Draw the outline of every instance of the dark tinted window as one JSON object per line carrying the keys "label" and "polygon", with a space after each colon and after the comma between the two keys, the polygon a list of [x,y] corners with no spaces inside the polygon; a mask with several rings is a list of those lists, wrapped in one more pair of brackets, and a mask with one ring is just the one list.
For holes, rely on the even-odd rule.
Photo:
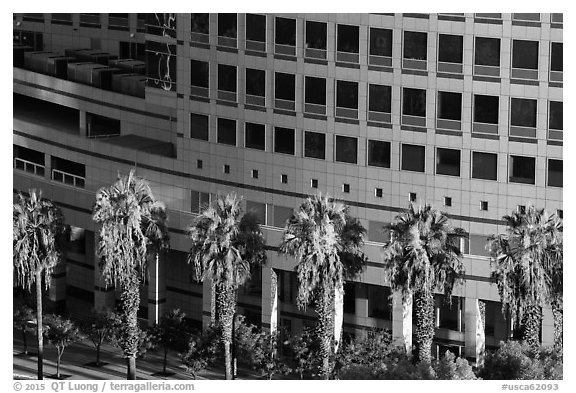
{"label": "dark tinted window", "polygon": [[548,186],[563,187],[563,160],[548,159]]}
{"label": "dark tinted window", "polygon": [[306,131],[304,138],[305,141],[304,146],[304,156],[312,158],[325,159],[325,134],[316,132]]}
{"label": "dark tinted window", "polygon": [[358,109],[358,82],[341,81],[337,81],[337,89],[336,106],[341,108],[345,108]]}
{"label": "dark tinted window", "polygon": [[246,94],[263,97],[265,96],[265,70],[252,69],[248,68],[246,70]]}
{"label": "dark tinted window", "polygon": [[219,13],[218,16],[218,36],[225,37],[233,38],[237,38],[237,13]]}
{"label": "dark tinted window", "polygon": [[513,68],[528,69],[538,69],[538,42],[536,41],[513,40],[513,44],[512,65]]}
{"label": "dark tinted window", "polygon": [[473,152],[472,157],[472,178],[482,179],[489,180],[497,180],[497,154],[477,152]]}
{"label": "dark tinted window", "polygon": [[355,53],[359,52],[359,26],[343,25],[337,25],[337,51],[344,52]]}
{"label": "dark tinted window", "polygon": [[198,14],[191,14],[191,31],[196,33],[209,34],[209,13],[200,13]]}
{"label": "dark tinted window", "polygon": [[511,98],[511,125],[516,126],[531,127],[536,128],[536,120],[537,100]]}
{"label": "dark tinted window", "polygon": [[550,100],[549,125],[549,129],[563,130],[563,102],[551,101]]}
{"label": "dark tinted window", "polygon": [[455,63],[463,63],[463,36],[457,35],[451,35],[439,34],[439,46],[438,61],[442,62]]}
{"label": "dark tinted window", "polygon": [[305,78],[305,102],[315,104],[322,105],[326,105],[326,79],[322,78],[309,77],[307,75]]}
{"label": "dark tinted window", "polygon": [[209,88],[209,63],[207,62],[192,60],[191,63],[191,84],[198,87]]}
{"label": "dark tinted window", "polygon": [[451,149],[437,148],[436,157],[436,173],[438,174],[456,176],[460,176],[460,150]]}
{"label": "dark tinted window", "polygon": [[279,127],[275,127],[274,151],[278,153],[289,154],[293,155],[295,152],[295,134],[294,129],[291,129]]}
{"label": "dark tinted window", "polygon": [[390,142],[384,141],[368,140],[368,165],[373,166],[388,168],[390,168],[390,154],[391,146]]}
{"label": "dark tinted window", "polygon": [[551,45],[551,58],[550,62],[551,62],[550,66],[552,71],[563,71],[563,44],[561,43],[552,42]]}
{"label": "dark tinted window", "polygon": [[475,42],[475,65],[497,66],[498,68],[500,65],[500,39],[492,38],[476,37]]}
{"label": "dark tinted window", "polygon": [[291,74],[281,73],[276,72],[275,75],[275,98],[280,99],[291,101],[295,101],[295,75]]}
{"label": "dark tinted window", "polygon": [[474,122],[494,124],[498,124],[499,106],[499,96],[474,95]]}
{"label": "dark tinted window", "polygon": [[438,92],[438,116],[440,119],[457,120],[461,120],[462,104],[462,93],[444,92]]}
{"label": "dark tinted window", "polygon": [[370,28],[370,55],[383,56],[392,57],[392,30],[375,28]]}
{"label": "dark tinted window", "polygon": [[236,67],[234,66],[219,64],[218,67],[218,90],[225,91],[234,92],[238,91],[237,90]]}
{"label": "dark tinted window", "polygon": [[341,162],[352,163],[357,164],[357,138],[351,137],[340,136],[336,136],[336,161]]}
{"label": "dark tinted window", "polygon": [[296,20],[287,18],[276,17],[276,27],[275,40],[276,44],[295,46],[296,34]]}
{"label": "dark tinted window", "polygon": [[219,118],[217,123],[218,130],[218,134],[217,139],[219,143],[230,145],[236,145],[236,123],[234,120],[226,119]]}
{"label": "dark tinted window", "polygon": [[403,109],[402,114],[405,115],[424,117],[426,116],[426,90],[407,88],[403,88]]}
{"label": "dark tinted window", "polygon": [[246,14],[246,39],[251,41],[266,42],[266,16],[262,15],[250,14]]}
{"label": "dark tinted window", "polygon": [[307,48],[318,49],[326,50],[327,32],[327,24],[320,22],[306,21],[306,44]]}
{"label": "dark tinted window", "polygon": [[402,158],[401,169],[404,170],[420,172],[424,172],[425,168],[425,147],[416,145],[402,144]]}
{"label": "dark tinted window", "polygon": [[427,60],[427,33],[421,32],[414,32],[404,31],[404,41],[403,58],[410,59]]}
{"label": "dark tinted window", "polygon": [[251,123],[245,123],[245,144],[247,148],[259,149],[260,150],[265,150],[265,125],[261,124]]}
{"label": "dark tinted window", "polygon": [[535,158],[531,157],[517,156],[510,156],[510,174],[509,181],[516,183],[535,184]]}
{"label": "dark tinted window", "polygon": [[391,86],[369,84],[369,111],[382,112],[387,113],[391,113]]}
{"label": "dark tinted window", "polygon": [[190,118],[191,126],[190,124],[191,134],[191,138],[205,140],[207,141],[209,138],[209,119],[207,115],[194,114],[192,113]]}

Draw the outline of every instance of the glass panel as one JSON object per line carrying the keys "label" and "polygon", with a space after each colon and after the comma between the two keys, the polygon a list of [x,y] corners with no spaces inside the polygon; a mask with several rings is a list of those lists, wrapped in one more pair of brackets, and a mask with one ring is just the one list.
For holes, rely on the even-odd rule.
{"label": "glass panel", "polygon": [[516,126],[529,127],[536,128],[536,122],[537,100],[511,98],[511,125]]}
{"label": "glass panel", "polygon": [[558,71],[562,72],[563,70],[563,45],[562,43],[552,42],[551,45],[551,55],[550,66],[552,71]]}
{"label": "glass panel", "polygon": [[474,95],[474,122],[494,124],[498,124],[499,106],[499,96],[494,96]]}
{"label": "glass panel", "polygon": [[191,84],[198,87],[209,88],[209,63],[203,61],[191,60]]}
{"label": "glass panel", "polygon": [[391,113],[391,86],[377,85],[373,84],[369,84],[369,111],[372,111],[386,113]]}
{"label": "glass panel", "polygon": [[476,37],[475,44],[475,65],[482,65],[500,67],[500,39],[492,38]]}
{"label": "glass panel", "polygon": [[455,35],[451,35],[439,34],[439,48],[438,61],[442,62],[455,63],[462,63],[463,59],[463,36]]}
{"label": "glass panel", "polygon": [[370,28],[370,48],[369,46],[370,55],[383,56],[392,57],[392,30],[375,28]]}
{"label": "glass panel", "polygon": [[218,13],[218,36],[223,37],[233,38],[237,38],[237,13]]}
{"label": "glass panel", "polygon": [[355,53],[359,52],[359,26],[343,25],[338,24],[337,27],[337,51],[342,52]]}
{"label": "glass panel", "polygon": [[403,88],[403,109],[402,114],[406,115],[424,117],[426,116],[426,91],[419,89]]}
{"label": "glass panel", "polygon": [[265,124],[246,123],[245,126],[246,135],[245,136],[245,143],[247,148],[251,148],[261,150],[265,150]]}
{"label": "glass panel", "polygon": [[325,134],[321,133],[306,131],[305,134],[305,141],[304,156],[312,158],[325,159]]}
{"label": "glass panel", "polygon": [[358,109],[358,82],[337,81],[337,89],[336,106],[342,108]]}
{"label": "glass panel", "polygon": [[252,69],[248,68],[246,70],[246,94],[263,97],[265,97],[265,70]]}
{"label": "glass panel", "polygon": [[190,118],[191,124],[191,138],[203,140],[208,141],[209,137],[209,128],[208,130],[209,119],[207,115],[194,114],[192,113]]}
{"label": "glass panel", "polygon": [[327,38],[327,24],[320,22],[306,21],[306,47],[308,48],[326,50]]}
{"label": "glass panel", "polygon": [[549,159],[548,162],[548,186],[563,187],[563,161],[559,160]]}
{"label": "glass panel", "polygon": [[335,160],[338,162],[343,162],[357,164],[357,138],[352,137],[336,136],[336,156]]}
{"label": "glass panel", "polygon": [[535,180],[535,158],[531,157],[515,156],[510,156],[510,176],[509,181],[512,182],[517,183],[534,184]]}
{"label": "glass panel", "polygon": [[326,79],[320,78],[311,77],[305,76],[305,102],[320,105],[326,105]]}
{"label": "glass panel", "polygon": [[237,92],[236,67],[234,66],[226,65],[222,64],[218,64],[218,90],[222,91]]}
{"label": "glass panel", "polygon": [[217,139],[218,143],[230,145],[236,145],[236,123],[234,120],[226,119],[219,118],[217,126],[218,130],[218,134]]}
{"label": "glass panel", "polygon": [[472,178],[482,179],[489,180],[497,180],[497,154],[477,152],[473,152],[472,159]]}
{"label": "glass panel", "polygon": [[384,141],[368,140],[368,165],[373,166],[388,168],[390,168],[390,156],[391,146],[390,142]]}
{"label": "glass panel", "polygon": [[414,32],[404,31],[404,39],[403,58],[408,59],[427,60],[427,33],[421,32]]}
{"label": "glass panel", "polygon": [[281,73],[276,72],[275,75],[275,98],[280,99],[291,101],[295,101],[295,75],[291,74]]}
{"label": "glass panel", "polygon": [[191,16],[191,32],[203,34],[209,34],[209,13],[192,13]]}
{"label": "glass panel", "polygon": [[294,155],[295,153],[295,133],[294,129],[291,129],[279,127],[275,127],[274,150],[276,153],[280,153]]}
{"label": "glass panel", "polygon": [[295,46],[296,36],[296,20],[287,18],[276,17],[275,44]]}
{"label": "glass panel", "polygon": [[512,67],[514,68],[527,69],[531,69],[538,70],[538,41],[533,41],[513,40],[513,46]]}
{"label": "glass panel", "polygon": [[563,130],[563,102],[550,101],[549,124],[549,128],[557,130]]}
{"label": "glass panel", "polygon": [[438,118],[443,119],[461,121],[462,103],[462,93],[444,92],[438,92]]}
{"label": "glass panel", "polygon": [[402,158],[401,169],[404,170],[420,172],[424,172],[425,168],[425,147],[416,145],[402,144]]}
{"label": "glass panel", "polygon": [[246,39],[251,41],[264,42],[266,41],[266,16],[264,15],[246,14]]}
{"label": "glass panel", "polygon": [[436,173],[438,174],[454,176],[460,176],[460,150],[450,149],[437,148],[436,161]]}

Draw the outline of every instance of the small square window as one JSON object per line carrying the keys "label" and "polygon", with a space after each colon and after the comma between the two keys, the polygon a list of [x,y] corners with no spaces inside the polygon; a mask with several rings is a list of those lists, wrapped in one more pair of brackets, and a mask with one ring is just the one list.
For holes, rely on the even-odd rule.
{"label": "small square window", "polygon": [[480,205],[480,209],[483,211],[487,211],[488,209],[488,201],[481,201]]}
{"label": "small square window", "polygon": [[517,208],[517,212],[520,214],[526,214],[526,206],[524,205],[518,205]]}
{"label": "small square window", "polygon": [[257,179],[258,179],[259,175],[259,171],[255,169],[253,169],[252,172],[252,178]]}
{"label": "small square window", "polygon": [[286,174],[282,174],[281,177],[281,183],[286,184],[288,183],[288,176]]}
{"label": "small square window", "polygon": [[450,207],[452,206],[452,198],[450,197],[444,197],[444,205]]}
{"label": "small square window", "polygon": [[202,169],[203,167],[203,160],[199,159],[197,161],[197,169]]}
{"label": "small square window", "polygon": [[223,171],[225,174],[229,174],[230,172],[230,166],[227,164],[226,163],[223,167]]}
{"label": "small square window", "polygon": [[417,194],[413,192],[410,192],[409,195],[409,201],[411,202],[415,202],[417,198]]}
{"label": "small square window", "polygon": [[381,188],[375,188],[375,196],[378,198],[382,198],[383,196],[383,189]]}
{"label": "small square window", "polygon": [[311,188],[318,188],[318,180],[316,179],[311,179]]}
{"label": "small square window", "polygon": [[344,185],[343,183],[342,189],[344,193],[350,193],[350,185],[345,183]]}
{"label": "small square window", "polygon": [[556,212],[557,216],[561,219],[563,219],[563,211],[562,209],[558,209]]}

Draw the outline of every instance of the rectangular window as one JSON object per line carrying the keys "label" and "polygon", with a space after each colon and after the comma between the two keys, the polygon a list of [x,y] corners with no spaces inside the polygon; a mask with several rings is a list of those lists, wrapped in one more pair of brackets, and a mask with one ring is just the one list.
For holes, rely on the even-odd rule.
{"label": "rectangular window", "polygon": [[327,24],[323,22],[306,21],[305,28],[305,56],[311,58],[326,59],[327,37]]}
{"label": "rectangular window", "polygon": [[[52,24],[72,25],[72,14],[68,13],[52,13],[51,18],[52,16]],[[126,14],[109,14],[109,25],[114,26],[116,21],[114,17],[111,16],[114,15],[128,15]],[[127,18],[126,21],[127,23]]]}
{"label": "rectangular window", "polygon": [[436,174],[455,176],[460,176],[460,157],[461,153],[460,150],[453,149],[437,148],[436,155]]}
{"label": "rectangular window", "polygon": [[391,86],[369,84],[368,89],[368,121],[376,121],[386,123],[391,123]]}
{"label": "rectangular window", "polygon": [[559,130],[563,130],[563,102],[559,101],[550,101],[549,106],[549,129]]}
{"label": "rectangular window", "polygon": [[530,79],[538,79],[538,71],[539,41],[513,40],[512,47],[512,65],[511,78]]}
{"label": "rectangular window", "polygon": [[218,64],[218,90],[223,91],[236,93],[237,89],[236,68],[235,66],[228,65],[222,64]]}
{"label": "rectangular window", "polygon": [[305,79],[305,103],[326,106],[326,79],[306,76]]}
{"label": "rectangular window", "polygon": [[304,156],[310,158],[325,159],[325,134],[316,132],[306,131],[304,134]]}
{"label": "rectangular window", "polygon": [[390,231],[386,227],[387,223],[383,222],[369,220],[368,225],[368,239],[371,241],[383,243],[390,240]]}
{"label": "rectangular window", "polygon": [[286,220],[287,222],[292,216],[294,212],[295,211],[291,208],[282,206],[275,205],[273,206],[274,214],[274,225],[275,227],[284,228],[286,224]]}
{"label": "rectangular window", "polygon": [[446,92],[438,91],[438,118],[446,120],[461,121],[462,109],[462,93]]}
{"label": "rectangular window", "polygon": [[392,44],[393,30],[389,29],[372,28],[371,26],[370,31],[370,36],[369,53],[371,56],[392,57]]}
{"label": "rectangular window", "polygon": [[438,61],[448,63],[456,63],[461,64],[463,61],[463,36],[459,35],[455,35],[439,34],[438,51]]}
{"label": "rectangular window", "polygon": [[246,81],[245,79],[246,87],[246,104],[261,106],[265,106],[265,94],[266,90],[265,71],[257,69],[246,68]]}
{"label": "rectangular window", "polygon": [[491,253],[486,249],[487,241],[487,235],[482,235],[470,234],[469,237],[470,248],[469,253],[472,255],[489,257]]}
{"label": "rectangular window", "polygon": [[534,184],[535,182],[535,157],[516,156],[512,155],[511,154],[509,164],[509,182],[515,183]]}
{"label": "rectangular window", "polygon": [[[101,26],[100,14],[98,13],[81,13],[80,16],[80,27],[100,28]],[[159,15],[157,14],[152,14],[155,15]]]}
{"label": "rectangular window", "polygon": [[536,128],[537,100],[527,99],[511,98],[511,126],[527,127]]}
{"label": "rectangular window", "polygon": [[293,74],[275,72],[275,107],[280,109],[295,110],[295,75]]}
{"label": "rectangular window", "polygon": [[207,62],[195,60],[191,60],[191,84],[193,87],[191,91],[192,94],[197,94],[206,97],[208,96],[209,82],[209,63]]}
{"label": "rectangular window", "polygon": [[[407,88],[403,88],[403,100],[402,113],[403,117],[406,116],[426,117],[426,90],[418,89]],[[402,123],[407,124],[403,119]]]}
{"label": "rectangular window", "polygon": [[[266,43],[266,15],[246,14],[246,40],[251,41],[257,43]],[[252,49],[261,48],[265,51],[265,47],[258,46],[255,48],[249,48],[249,45],[247,45],[247,49]]]}
{"label": "rectangular window", "polygon": [[275,127],[274,138],[274,152],[278,153],[294,155],[295,153],[295,133],[294,129],[290,129],[281,127]]}
{"label": "rectangular window", "polygon": [[348,282],[344,284],[343,310],[344,313],[355,314],[355,302],[356,298],[355,291],[356,284],[353,282]]}
{"label": "rectangular window", "polygon": [[259,124],[246,122],[245,125],[245,147],[255,149],[261,150],[265,150],[265,124]]}
{"label": "rectangular window", "polygon": [[85,188],[85,181],[86,173],[84,164],[71,161],[54,156],[52,156],[51,163],[52,170],[51,179],[54,181],[80,188]]}
{"label": "rectangular window", "polygon": [[210,194],[208,193],[191,190],[191,212],[199,214],[205,209],[207,208],[210,203]]}
{"label": "rectangular window", "polygon": [[359,53],[359,27],[357,26],[337,24],[337,52],[355,53]]}
{"label": "rectangular window", "polygon": [[391,292],[389,287],[387,287],[376,285],[366,284],[368,288],[368,316],[372,318],[377,318],[387,320],[392,320],[392,307],[390,298]]}
{"label": "rectangular window", "polygon": [[338,80],[336,83],[336,117],[344,117],[356,119],[358,118],[358,82],[342,81]]}
{"label": "rectangular window", "polygon": [[410,69],[427,70],[427,33],[423,32],[416,32],[404,31],[403,54],[402,67],[405,68]]}
{"label": "rectangular window", "polygon": [[340,162],[350,163],[357,164],[357,138],[351,137],[340,136],[336,136],[336,148],[335,161]]}
{"label": "rectangular window", "polygon": [[16,145],[13,145],[14,168],[39,176],[44,176],[45,170],[45,154],[39,151],[31,149]]}
{"label": "rectangular window", "polygon": [[453,296],[447,300],[444,295],[435,295],[435,307],[438,311],[438,318],[436,322],[436,327],[456,331],[462,331],[462,327],[461,324],[464,319],[462,304],[462,297]]}
{"label": "rectangular window", "polygon": [[500,67],[500,38],[495,38],[475,37],[475,49],[474,64],[480,66]]}
{"label": "rectangular window", "polygon": [[256,222],[261,225],[266,225],[266,204],[264,203],[260,203],[247,200],[246,201],[246,213],[250,213],[256,217]]}
{"label": "rectangular window", "polygon": [[540,14],[538,13],[513,13],[512,15],[512,19],[514,20],[523,21],[540,21]]}
{"label": "rectangular window", "polygon": [[70,230],[69,235],[67,251],[79,254],[86,254],[86,242],[85,229],[78,227],[70,226]]}
{"label": "rectangular window", "polygon": [[154,41],[146,41],[146,86],[161,89],[167,91],[176,91],[177,78],[176,57],[176,45],[158,43]]}
{"label": "rectangular window", "polygon": [[209,116],[205,115],[191,113],[190,118],[190,137],[194,139],[198,139],[208,141],[209,139]]}
{"label": "rectangular window", "polygon": [[205,35],[209,34],[209,13],[191,13],[191,32],[200,34]]}
{"label": "rectangular window", "polygon": [[401,169],[403,170],[419,172],[425,172],[425,147],[423,146],[407,144],[402,144],[401,159]]}
{"label": "rectangular window", "polygon": [[472,178],[488,180],[497,180],[497,154],[490,153],[476,152],[472,152]]}
{"label": "rectangular window", "polygon": [[371,166],[390,168],[391,143],[386,141],[368,140],[368,165]]}
{"label": "rectangular window", "polygon": [[499,97],[497,96],[474,95],[473,132],[487,133],[492,134],[498,134],[499,108]]}
{"label": "rectangular window", "polygon": [[551,50],[550,69],[553,71],[563,72],[563,43],[553,42],[551,44]]}
{"label": "rectangular window", "polygon": [[275,17],[275,52],[277,53],[289,55],[295,55],[296,37],[296,19],[287,18],[279,17]]}
{"label": "rectangular window", "polygon": [[237,37],[237,13],[218,13],[218,37],[224,37],[236,39]]}
{"label": "rectangular window", "polygon": [[557,187],[563,187],[563,161],[554,159],[548,159],[548,180],[547,185]]}
{"label": "rectangular window", "polygon": [[236,121],[228,119],[218,118],[217,121],[217,129],[218,133],[217,138],[217,142],[220,143],[235,146],[236,144]]}

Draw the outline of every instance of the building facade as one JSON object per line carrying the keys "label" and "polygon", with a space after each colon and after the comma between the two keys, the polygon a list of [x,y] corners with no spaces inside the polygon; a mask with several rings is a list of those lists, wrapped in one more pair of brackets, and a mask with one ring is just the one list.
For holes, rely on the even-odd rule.
{"label": "building facade", "polygon": [[[74,296],[98,306],[113,305],[117,294],[102,284],[95,256],[95,225],[90,216],[96,191],[132,169],[150,182],[154,195],[168,206],[171,250],[159,263],[151,263],[150,277],[143,291],[140,316],[153,322],[165,311],[178,307],[197,322],[210,320],[210,285],[195,282],[185,257],[190,245],[185,234],[196,213],[218,193],[236,192],[244,197],[244,209],[258,215],[269,247],[268,262],[239,293],[239,309],[251,322],[295,332],[315,323],[313,312],[298,310],[295,304],[297,285],[293,261],[276,253],[285,221],[306,196],[321,191],[344,201],[367,229],[365,252],[370,262],[360,277],[344,286],[344,334],[357,335],[373,327],[391,329],[397,339],[406,328],[399,298],[389,292],[379,253],[386,235],[381,228],[411,203],[428,203],[448,213],[453,223],[471,234],[462,244],[467,280],[455,290],[451,304],[437,296],[435,351],[450,349],[473,360],[484,343],[489,349],[510,335],[510,321],[503,316],[496,286],[490,279],[490,263],[485,246],[487,235],[506,231],[501,216],[531,204],[562,215],[562,14],[18,14],[14,14],[13,131],[14,192],[37,188],[61,207],[72,230],[65,261],[55,269],[49,298],[59,304]],[[553,343],[552,314],[545,309],[541,342]],[[479,339],[476,326],[483,319],[483,333]]]}

